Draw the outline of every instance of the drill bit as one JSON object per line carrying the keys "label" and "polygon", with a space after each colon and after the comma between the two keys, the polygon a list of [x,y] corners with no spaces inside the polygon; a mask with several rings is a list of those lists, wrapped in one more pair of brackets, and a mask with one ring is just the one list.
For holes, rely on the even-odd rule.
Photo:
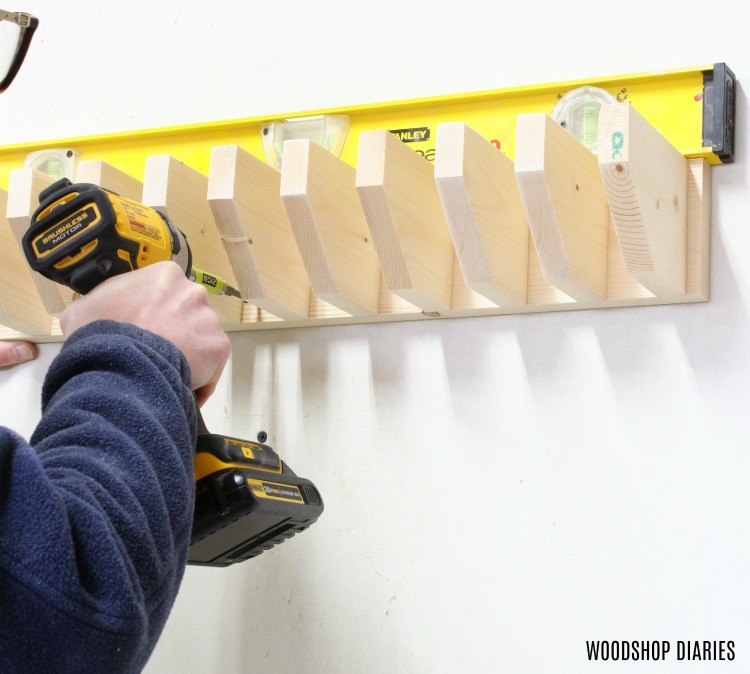
{"label": "drill bit", "polygon": [[196,267],[192,267],[189,276],[189,280],[203,285],[210,294],[219,295],[226,295],[242,299],[240,292],[235,288],[226,283],[222,278],[216,275],[208,273]]}

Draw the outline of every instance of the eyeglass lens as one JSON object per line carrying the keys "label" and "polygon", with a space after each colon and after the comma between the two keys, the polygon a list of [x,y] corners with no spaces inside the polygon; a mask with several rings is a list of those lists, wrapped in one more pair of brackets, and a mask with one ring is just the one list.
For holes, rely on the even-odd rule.
{"label": "eyeglass lens", "polygon": [[21,33],[21,27],[10,21],[0,20],[0,81],[4,79],[10,70],[13,60],[19,44]]}

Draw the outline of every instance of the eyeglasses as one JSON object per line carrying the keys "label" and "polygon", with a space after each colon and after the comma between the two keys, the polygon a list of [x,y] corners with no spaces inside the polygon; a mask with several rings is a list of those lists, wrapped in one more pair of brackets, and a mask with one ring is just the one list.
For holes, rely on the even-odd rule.
{"label": "eyeglasses", "polygon": [[26,13],[0,10],[0,94],[9,87],[19,70],[23,62],[35,31],[39,23],[38,19]]}

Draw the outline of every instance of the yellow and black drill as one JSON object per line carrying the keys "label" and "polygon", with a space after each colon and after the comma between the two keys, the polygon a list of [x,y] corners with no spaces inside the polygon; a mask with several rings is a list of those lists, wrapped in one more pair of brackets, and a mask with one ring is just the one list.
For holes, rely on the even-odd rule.
{"label": "yellow and black drill", "polygon": [[211,293],[241,297],[239,291],[226,284],[221,278],[192,266],[192,253],[186,237],[166,216],[149,207],[92,184],[73,184],[64,177],[42,191],[39,196],[40,207],[33,213],[30,227],[23,239],[24,252],[33,270],[84,295],[107,278],[161,261],[175,261],[189,279],[202,284]]}
{"label": "yellow and black drill", "polygon": [[[89,183],[74,184],[64,177],[40,192],[38,206],[21,244],[33,270],[84,295],[108,278],[158,262],[171,260],[177,263],[190,279],[203,285],[211,293],[241,297],[240,293],[217,276],[193,267],[191,250],[186,237],[166,216],[149,207]],[[199,426],[195,460],[196,499],[189,563],[210,566],[225,566],[254,557],[313,524],[323,511],[323,500],[311,480],[297,477],[272,448],[265,444],[265,434],[259,434],[258,442],[209,433],[198,411]]]}

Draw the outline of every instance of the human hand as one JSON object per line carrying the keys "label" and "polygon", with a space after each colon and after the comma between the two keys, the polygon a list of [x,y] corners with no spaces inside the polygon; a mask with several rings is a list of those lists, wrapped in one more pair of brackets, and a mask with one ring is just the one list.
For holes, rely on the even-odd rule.
{"label": "human hand", "polygon": [[34,345],[28,342],[22,341],[6,341],[0,343],[0,367],[15,365],[31,360],[36,357],[36,349]]}
{"label": "human hand", "polygon": [[191,369],[192,383],[198,404],[202,405],[213,392],[230,353],[230,342],[220,325],[217,317],[208,304],[206,291],[202,286],[188,281],[178,265],[172,262],[161,262],[108,279],[81,298],[71,303],[60,316],[60,324],[63,334],[68,335],[83,326],[94,321],[104,319],[130,323],[160,335],[175,344],[185,356]]}

